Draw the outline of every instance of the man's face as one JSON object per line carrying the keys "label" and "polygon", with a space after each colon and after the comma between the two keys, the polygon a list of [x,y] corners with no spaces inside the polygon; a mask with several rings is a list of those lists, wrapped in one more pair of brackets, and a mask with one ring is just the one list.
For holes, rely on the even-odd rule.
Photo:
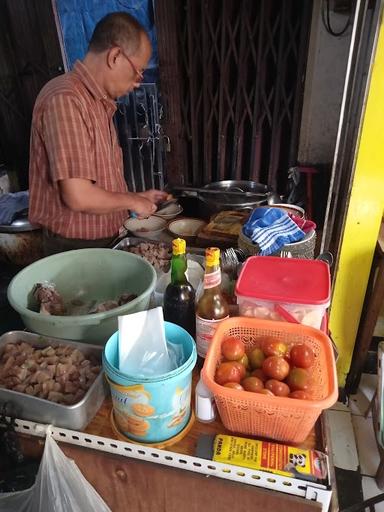
{"label": "man's face", "polygon": [[141,42],[138,51],[132,55],[128,55],[122,46],[117,53],[116,64],[113,82],[111,84],[110,91],[113,98],[116,98],[124,95],[139,87],[143,78],[143,72],[147,67],[152,51],[150,43],[147,37],[142,33]]}

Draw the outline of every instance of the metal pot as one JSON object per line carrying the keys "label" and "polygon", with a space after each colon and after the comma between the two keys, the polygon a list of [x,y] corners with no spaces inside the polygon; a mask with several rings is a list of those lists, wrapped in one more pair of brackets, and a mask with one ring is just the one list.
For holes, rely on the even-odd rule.
{"label": "metal pot", "polygon": [[27,212],[25,212],[8,225],[0,225],[0,260],[14,265],[25,266],[43,257],[42,233],[41,229],[37,226],[30,224],[27,217]]}
{"label": "metal pot", "polygon": [[[276,203],[281,201],[280,196],[274,192],[266,185],[252,181],[240,180],[222,180],[224,181],[213,182],[204,186],[199,198],[208,205],[213,212],[231,209],[231,210],[246,209],[251,210],[258,206]],[[223,193],[213,195],[209,193],[204,193],[203,189],[220,191]],[[239,194],[231,194],[236,191]],[[244,195],[240,193],[249,193]]]}

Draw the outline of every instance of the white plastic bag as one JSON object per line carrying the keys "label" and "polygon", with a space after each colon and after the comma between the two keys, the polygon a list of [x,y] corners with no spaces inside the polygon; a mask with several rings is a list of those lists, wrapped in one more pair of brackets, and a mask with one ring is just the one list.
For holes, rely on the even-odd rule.
{"label": "white plastic bag", "polygon": [[0,494],[0,512],[112,512],[106,504],[97,492],[85,478],[73,460],[67,458],[53,438],[47,434],[43,455],[35,483],[31,488],[17,492]]}
{"label": "white plastic bag", "polygon": [[181,345],[171,343],[166,340],[163,310],[160,306],[152,309],[118,317],[119,342],[119,370],[125,374],[137,377],[152,377],[162,375],[171,371],[179,367],[183,362],[183,350]]}

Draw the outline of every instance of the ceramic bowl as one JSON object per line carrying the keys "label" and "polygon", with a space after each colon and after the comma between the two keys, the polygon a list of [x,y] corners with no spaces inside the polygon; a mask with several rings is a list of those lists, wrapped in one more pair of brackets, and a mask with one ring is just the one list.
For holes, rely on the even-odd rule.
{"label": "ceramic bowl", "polygon": [[168,230],[170,234],[174,237],[179,237],[185,239],[188,243],[195,242],[197,235],[202,228],[206,225],[206,222],[200,219],[194,218],[188,218],[187,217],[174,220],[168,223]]}
{"label": "ceramic bowl", "polygon": [[166,220],[170,220],[174,218],[183,212],[183,209],[180,204],[176,203],[173,203],[155,212],[154,215],[155,216]]}
{"label": "ceramic bowl", "polygon": [[133,236],[149,239],[156,240],[160,235],[166,228],[167,222],[166,220],[155,216],[151,216],[146,219],[128,218],[124,223],[124,227],[132,233],[135,235]]}

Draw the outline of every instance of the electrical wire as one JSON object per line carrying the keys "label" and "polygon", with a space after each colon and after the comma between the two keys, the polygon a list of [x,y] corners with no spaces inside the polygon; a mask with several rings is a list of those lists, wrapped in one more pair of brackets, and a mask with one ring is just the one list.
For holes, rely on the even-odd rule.
{"label": "electrical wire", "polygon": [[328,33],[335,37],[339,37],[343,35],[347,30],[351,22],[352,16],[352,7],[347,21],[345,27],[341,30],[337,32],[332,29],[330,19],[330,0],[325,0],[325,3],[326,7],[324,11],[324,2],[323,0],[322,16],[322,20],[325,27]]}

